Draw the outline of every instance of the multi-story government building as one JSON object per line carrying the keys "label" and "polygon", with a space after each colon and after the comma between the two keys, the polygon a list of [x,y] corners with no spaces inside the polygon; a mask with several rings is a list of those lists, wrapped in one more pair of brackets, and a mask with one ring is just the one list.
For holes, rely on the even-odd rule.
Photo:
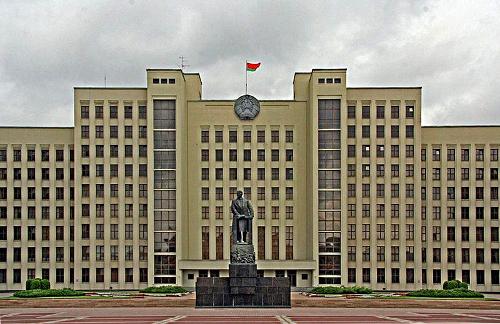
{"label": "multi-story government building", "polygon": [[320,69],[295,74],[293,100],[260,100],[260,113],[252,120],[241,120],[235,112],[233,100],[203,100],[200,75],[169,69],[148,69],[146,87],[132,88],[79,87],[74,89],[74,127],[0,127],[0,290],[23,289],[26,278],[49,278],[53,287],[71,287],[78,289],[135,289],[155,284],[174,284],[193,287],[198,276],[227,276],[231,237],[230,201],[240,187],[254,206],[253,237],[260,276],[289,276],[293,286],[306,287],[324,284],[362,285],[381,290],[408,290],[440,287],[445,280],[458,278],[480,291],[499,291],[499,171],[500,126],[421,126],[421,87],[346,87],[346,69]]}

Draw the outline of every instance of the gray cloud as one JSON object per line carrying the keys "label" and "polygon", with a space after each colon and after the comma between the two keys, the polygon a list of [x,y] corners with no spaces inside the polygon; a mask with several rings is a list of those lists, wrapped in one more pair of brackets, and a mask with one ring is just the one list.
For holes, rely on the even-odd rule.
{"label": "gray cloud", "polygon": [[244,59],[263,62],[262,68],[249,76],[249,90],[261,99],[284,99],[292,97],[292,80],[294,71],[308,71],[316,67],[348,67],[348,86],[381,86],[394,85],[423,86],[423,124],[500,124],[500,82],[498,76],[500,72],[500,3],[494,0],[460,1],[309,1],[119,1],[0,1],[0,125],[41,125],[54,126],[73,125],[72,86],[101,86],[106,73],[109,86],[144,86],[146,67],[176,67],[179,55],[187,56],[190,66],[187,71],[202,73],[204,98],[235,98],[244,91]]}

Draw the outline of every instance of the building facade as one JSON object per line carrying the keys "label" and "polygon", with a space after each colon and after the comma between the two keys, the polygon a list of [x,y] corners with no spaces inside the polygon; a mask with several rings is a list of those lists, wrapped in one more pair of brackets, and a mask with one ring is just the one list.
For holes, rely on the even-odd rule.
{"label": "building facade", "polygon": [[170,69],[148,69],[146,88],[74,88],[74,128],[0,127],[0,290],[23,289],[26,278],[49,278],[53,287],[83,289],[135,289],[157,284],[174,284],[193,287],[198,276],[227,276],[231,238],[230,201],[240,187],[254,206],[253,239],[260,276],[289,276],[294,287],[309,287],[323,284],[368,286],[374,289],[405,290],[440,287],[445,280],[458,278],[480,291],[500,291],[499,279],[498,152],[500,145],[500,127],[426,127],[421,125],[421,87],[347,88],[345,69],[320,69],[294,75],[294,100],[260,100],[260,112],[254,120],[241,120],[233,110],[233,100],[202,100],[201,76]]}

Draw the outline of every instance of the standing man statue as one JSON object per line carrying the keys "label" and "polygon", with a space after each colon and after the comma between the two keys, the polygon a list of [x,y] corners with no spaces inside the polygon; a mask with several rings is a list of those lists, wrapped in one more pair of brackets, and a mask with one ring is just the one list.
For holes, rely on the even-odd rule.
{"label": "standing man statue", "polygon": [[250,241],[252,229],[252,220],[254,216],[254,212],[252,207],[250,201],[244,198],[242,190],[237,190],[237,198],[232,201],[231,207],[231,211],[233,215],[232,227],[233,237],[233,243],[242,244],[250,244],[253,242]]}

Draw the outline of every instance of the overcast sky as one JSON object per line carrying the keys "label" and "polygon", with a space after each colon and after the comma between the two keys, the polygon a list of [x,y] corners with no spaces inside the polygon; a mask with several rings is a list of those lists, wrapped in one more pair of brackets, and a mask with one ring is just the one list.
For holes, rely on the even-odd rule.
{"label": "overcast sky", "polygon": [[103,86],[106,73],[108,86],[145,86],[145,68],[176,68],[181,54],[187,57],[189,66],[185,71],[201,73],[204,99],[234,99],[244,92],[244,60],[262,62],[261,68],[249,76],[249,92],[261,99],[291,99],[294,71],[309,71],[313,68],[344,67],[348,69],[347,86],[423,86],[423,125],[459,124],[500,124],[500,0],[403,1],[366,0],[362,1],[142,1],[137,0],[103,1],[40,1],[0,0],[0,125],[73,126],[73,86]]}

